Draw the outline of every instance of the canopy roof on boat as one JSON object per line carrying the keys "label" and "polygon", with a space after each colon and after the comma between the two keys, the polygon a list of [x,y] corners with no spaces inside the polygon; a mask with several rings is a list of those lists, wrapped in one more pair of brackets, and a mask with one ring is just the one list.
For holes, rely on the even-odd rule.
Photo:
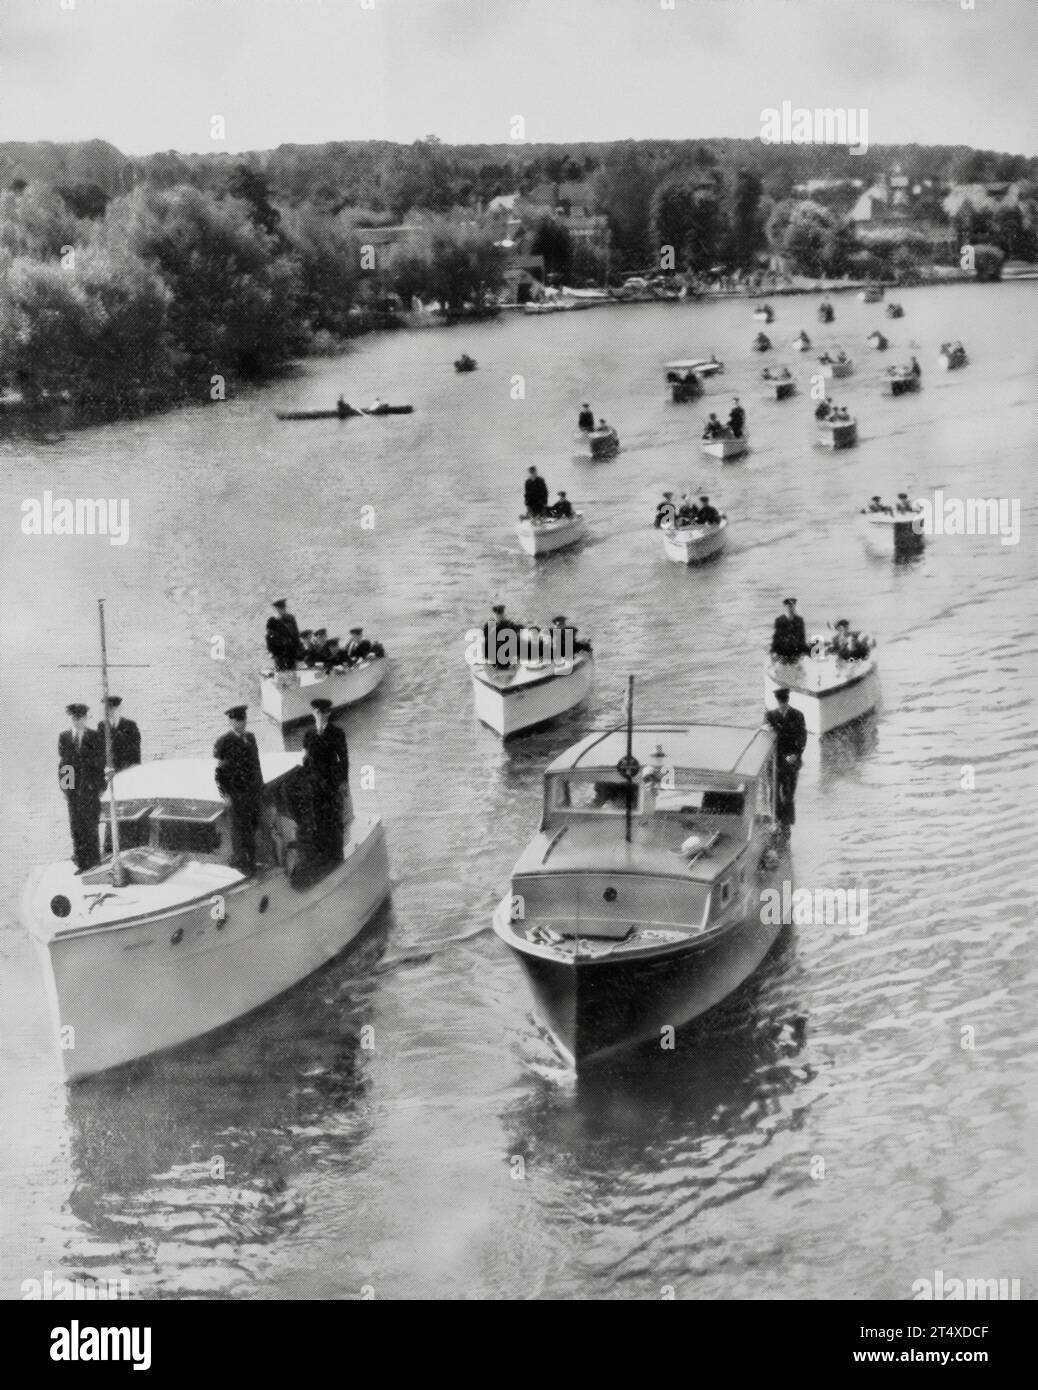
{"label": "canopy roof on boat", "polygon": [[721,364],[711,359],[697,358],[693,359],[681,359],[664,362],[664,368],[672,370],[702,370],[712,368],[717,369]]}
{"label": "canopy roof on boat", "polygon": [[[768,727],[752,729],[719,725],[648,724],[634,727],[632,743],[633,753],[643,767],[661,761],[655,757],[657,748],[662,748],[662,765],[683,769],[751,777],[758,777],[773,754],[774,738]],[[591,771],[605,769],[612,771],[626,753],[627,741],[626,727],[622,726],[591,734],[562,753],[546,770],[548,774],[571,770]]]}
{"label": "canopy roof on boat", "polygon": [[[118,772],[113,780],[116,801],[157,800],[209,801],[220,804],[222,800],[215,784],[215,760],[211,758],[156,759]],[[264,783],[269,784],[283,776],[302,761],[302,754],[273,751],[260,751],[260,761]]]}

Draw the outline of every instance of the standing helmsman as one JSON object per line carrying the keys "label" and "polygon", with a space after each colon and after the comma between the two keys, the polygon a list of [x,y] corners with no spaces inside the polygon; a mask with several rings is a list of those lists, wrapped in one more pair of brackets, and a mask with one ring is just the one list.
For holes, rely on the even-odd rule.
{"label": "standing helmsman", "polygon": [[311,701],[315,720],[315,728],[307,731],[303,741],[304,755],[303,767],[310,781],[313,812],[313,849],[317,859],[328,862],[343,861],[344,802],[348,801],[348,785],[349,765],[347,741],[344,731],[330,721],[331,699],[318,698]]}
{"label": "standing helmsman", "polygon": [[89,706],[75,702],[65,708],[72,721],[71,728],[60,733],[58,746],[59,760],[59,784],[66,797],[73,849],[73,859],[79,872],[94,868],[101,860],[99,830],[101,796],[105,786],[105,749],[103,740],[86,722]]}
{"label": "standing helmsman", "polygon": [[266,645],[277,671],[293,671],[302,648],[298,626],[294,616],[287,611],[287,600],[279,599],[272,604],[276,614],[267,619],[266,634]]}
{"label": "standing helmsman", "polygon": [[241,704],[225,711],[231,727],[214,744],[214,757],[217,762],[215,777],[217,787],[229,807],[232,839],[232,866],[248,876],[256,870],[256,839],[261,817],[262,799],[264,785],[258,749],[254,735],[246,729],[247,707]]}
{"label": "standing helmsman", "polygon": [[549,501],[549,490],[545,481],[538,473],[536,466],[529,466],[528,475],[524,485],[524,502],[528,515],[532,518],[542,516],[547,509]]}
{"label": "standing helmsman", "polygon": [[[112,748],[112,765],[115,773],[141,763],[141,734],[137,724],[121,715],[122,697],[112,694],[105,699],[107,722],[111,730]],[[101,720],[97,731],[101,738],[104,748],[105,721]]]}
{"label": "standing helmsman", "polygon": [[772,656],[783,662],[795,663],[810,650],[807,640],[804,620],[796,611],[797,599],[788,596],[783,602],[784,612],[775,619],[770,651]]}
{"label": "standing helmsman", "polygon": [[790,827],[795,823],[795,792],[807,738],[806,722],[803,714],[789,703],[790,691],[785,687],[774,691],[777,708],[766,711],[766,721],[776,735],[776,816],[784,836],[788,839]]}

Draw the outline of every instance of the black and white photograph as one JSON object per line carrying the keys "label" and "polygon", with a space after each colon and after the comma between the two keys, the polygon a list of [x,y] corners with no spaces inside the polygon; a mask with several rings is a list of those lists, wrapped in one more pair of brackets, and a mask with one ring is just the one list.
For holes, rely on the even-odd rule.
{"label": "black and white photograph", "polygon": [[[44,1313],[33,1354],[50,1363],[118,1361],[160,1372],[191,1352],[192,1304],[523,1301],[855,1304],[832,1364],[998,1362],[990,1306],[1035,1298],[1036,961],[1038,274],[1038,4],[1011,0],[6,0],[0,10],[0,343],[2,811],[0,815],[0,1299]],[[152,1345],[146,1312],[159,1306],[179,1337]]]}

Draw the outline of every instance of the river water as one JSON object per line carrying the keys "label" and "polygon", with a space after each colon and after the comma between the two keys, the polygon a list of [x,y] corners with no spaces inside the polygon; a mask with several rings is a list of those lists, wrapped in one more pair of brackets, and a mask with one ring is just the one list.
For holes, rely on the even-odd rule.
{"label": "river water", "polygon": [[[900,322],[843,294],[833,326],[815,324],[815,299],[777,299],[772,341],[785,344],[802,325],[820,347],[843,345],[858,369],[835,393],[860,416],[859,447],[833,456],[813,445],[810,401],[762,402],[749,304],[630,306],[372,338],[263,392],[136,423],[4,439],[2,926],[3,1185],[0,1296],[47,1271],[128,1279],[132,1297],[537,1298],[907,1298],[919,1277],[1018,1277],[1033,1291],[1034,1213],[1028,1197],[1036,1052],[1033,810],[1036,787],[1033,467],[1038,389],[1038,286],[1016,285],[905,290]],[[36,962],[17,923],[20,889],[31,864],[67,853],[67,826],[55,779],[55,742],[69,699],[98,700],[97,662],[96,597],[107,598],[112,685],[143,730],[145,756],[208,753],[230,703],[256,700],[267,601],[286,594],[303,626],[364,624],[390,650],[394,669],[378,696],[346,716],[356,801],[384,815],[393,876],[392,901],[350,956],[218,1037],[68,1090],[60,1083]],[[785,594],[796,593],[810,631],[844,615],[879,639],[884,708],[863,726],[807,751],[793,844],[797,884],[869,891],[867,932],[826,924],[791,928],[747,986],[664,1053],[649,1047],[576,1084],[538,1028],[520,971],[488,928],[492,909],[538,817],[541,768],[588,727],[619,719],[626,674],[636,674],[636,716],[756,725],[762,706],[762,652]],[[596,644],[599,684],[589,708],[507,750],[472,718],[464,636],[497,598],[531,621],[565,611]],[[1021,499],[1019,544],[988,536],[939,536],[910,564],[868,558],[849,522],[870,495],[940,488],[950,497]],[[731,466],[701,456],[696,441],[705,409],[663,403],[662,361],[714,352],[728,363],[701,406],[726,411],[736,390],[748,408],[752,453]],[[661,488],[705,490],[731,519],[728,553],[698,572],[666,563],[650,519]],[[535,562],[519,552],[512,530],[529,461],[587,513],[591,535],[582,548]],[[19,506],[44,494],[129,499],[131,540],[21,535]],[[272,411],[330,405],[341,390],[350,401],[413,401],[413,416],[282,425]],[[594,466],[571,458],[570,432],[583,399],[620,429],[623,453]],[[915,350],[925,373],[921,394],[890,401],[878,393],[883,357],[863,344],[872,327],[889,333],[893,361]],[[936,345],[959,336],[972,357],[964,372],[937,373]],[[464,348],[480,360],[477,374],[456,376],[450,362]],[[252,726],[265,747],[281,740],[257,713]],[[802,381],[805,359],[781,350]]]}

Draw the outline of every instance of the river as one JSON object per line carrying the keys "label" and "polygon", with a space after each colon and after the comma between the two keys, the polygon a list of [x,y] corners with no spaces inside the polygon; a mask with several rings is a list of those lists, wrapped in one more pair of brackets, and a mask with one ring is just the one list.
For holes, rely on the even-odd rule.
{"label": "river", "polygon": [[[782,405],[760,399],[748,302],[621,307],[372,337],[261,392],[149,419],[63,434],[4,435],[2,924],[3,1183],[0,1297],[45,1271],[128,1279],[132,1297],[621,1298],[909,1298],[915,1279],[955,1275],[1035,1279],[1031,1173],[1038,975],[1032,932],[1036,773],[1035,490],[1038,286],[1019,284],[903,290],[903,320],[839,294],[832,326],[815,324],[816,298],[778,298],[770,338],[783,345],[803,326],[819,348],[843,345],[858,368],[835,392],[860,418],[858,448],[833,455],[815,447],[808,394]],[[67,853],[67,826],[55,774],[55,741],[70,699],[99,703],[97,663],[96,598],[106,597],[112,685],[143,730],[145,756],[209,753],[228,705],[247,698],[262,747],[281,741],[256,710],[267,602],[286,594],[302,626],[364,624],[394,658],[383,690],[345,717],[357,803],[385,817],[393,899],[352,954],[218,1037],[66,1091],[58,1076],[37,965],[18,924],[18,895],[31,864]],[[763,651],[784,595],[796,594],[810,632],[843,615],[878,638],[884,707],[862,727],[807,750],[792,845],[797,883],[869,890],[868,929],[791,927],[751,981],[667,1052],[639,1051],[576,1084],[538,1027],[520,970],[488,928],[492,909],[538,817],[542,766],[590,726],[620,719],[626,674],[636,674],[636,716],[756,725],[761,714]],[[599,683],[589,708],[507,750],[473,719],[464,638],[496,599],[533,621],[564,611],[595,644]],[[870,495],[939,489],[949,497],[1020,499],[1020,541],[943,535],[907,565],[868,557],[850,522]],[[731,519],[727,554],[697,572],[666,563],[650,518],[662,487],[704,491]],[[587,513],[591,533],[583,547],[535,562],[520,552],[512,530],[530,461]],[[130,539],[22,535],[20,505],[52,495],[128,500]],[[752,453],[735,465],[704,458],[696,444],[705,409],[727,410],[736,391],[748,411]],[[664,403],[662,361],[714,352],[728,364],[699,408]],[[619,428],[623,452],[599,465],[573,460],[569,435],[583,399]],[[328,406],[342,392],[351,402],[413,401],[413,416],[279,424],[273,410]],[[923,365],[923,392],[892,401],[878,394],[883,364],[913,352]],[[966,341],[970,366],[938,373],[935,348],[951,337]],[[457,376],[451,361],[464,348],[480,371]],[[892,340],[887,355],[864,346],[876,326]],[[773,353],[806,383],[803,357]]]}

